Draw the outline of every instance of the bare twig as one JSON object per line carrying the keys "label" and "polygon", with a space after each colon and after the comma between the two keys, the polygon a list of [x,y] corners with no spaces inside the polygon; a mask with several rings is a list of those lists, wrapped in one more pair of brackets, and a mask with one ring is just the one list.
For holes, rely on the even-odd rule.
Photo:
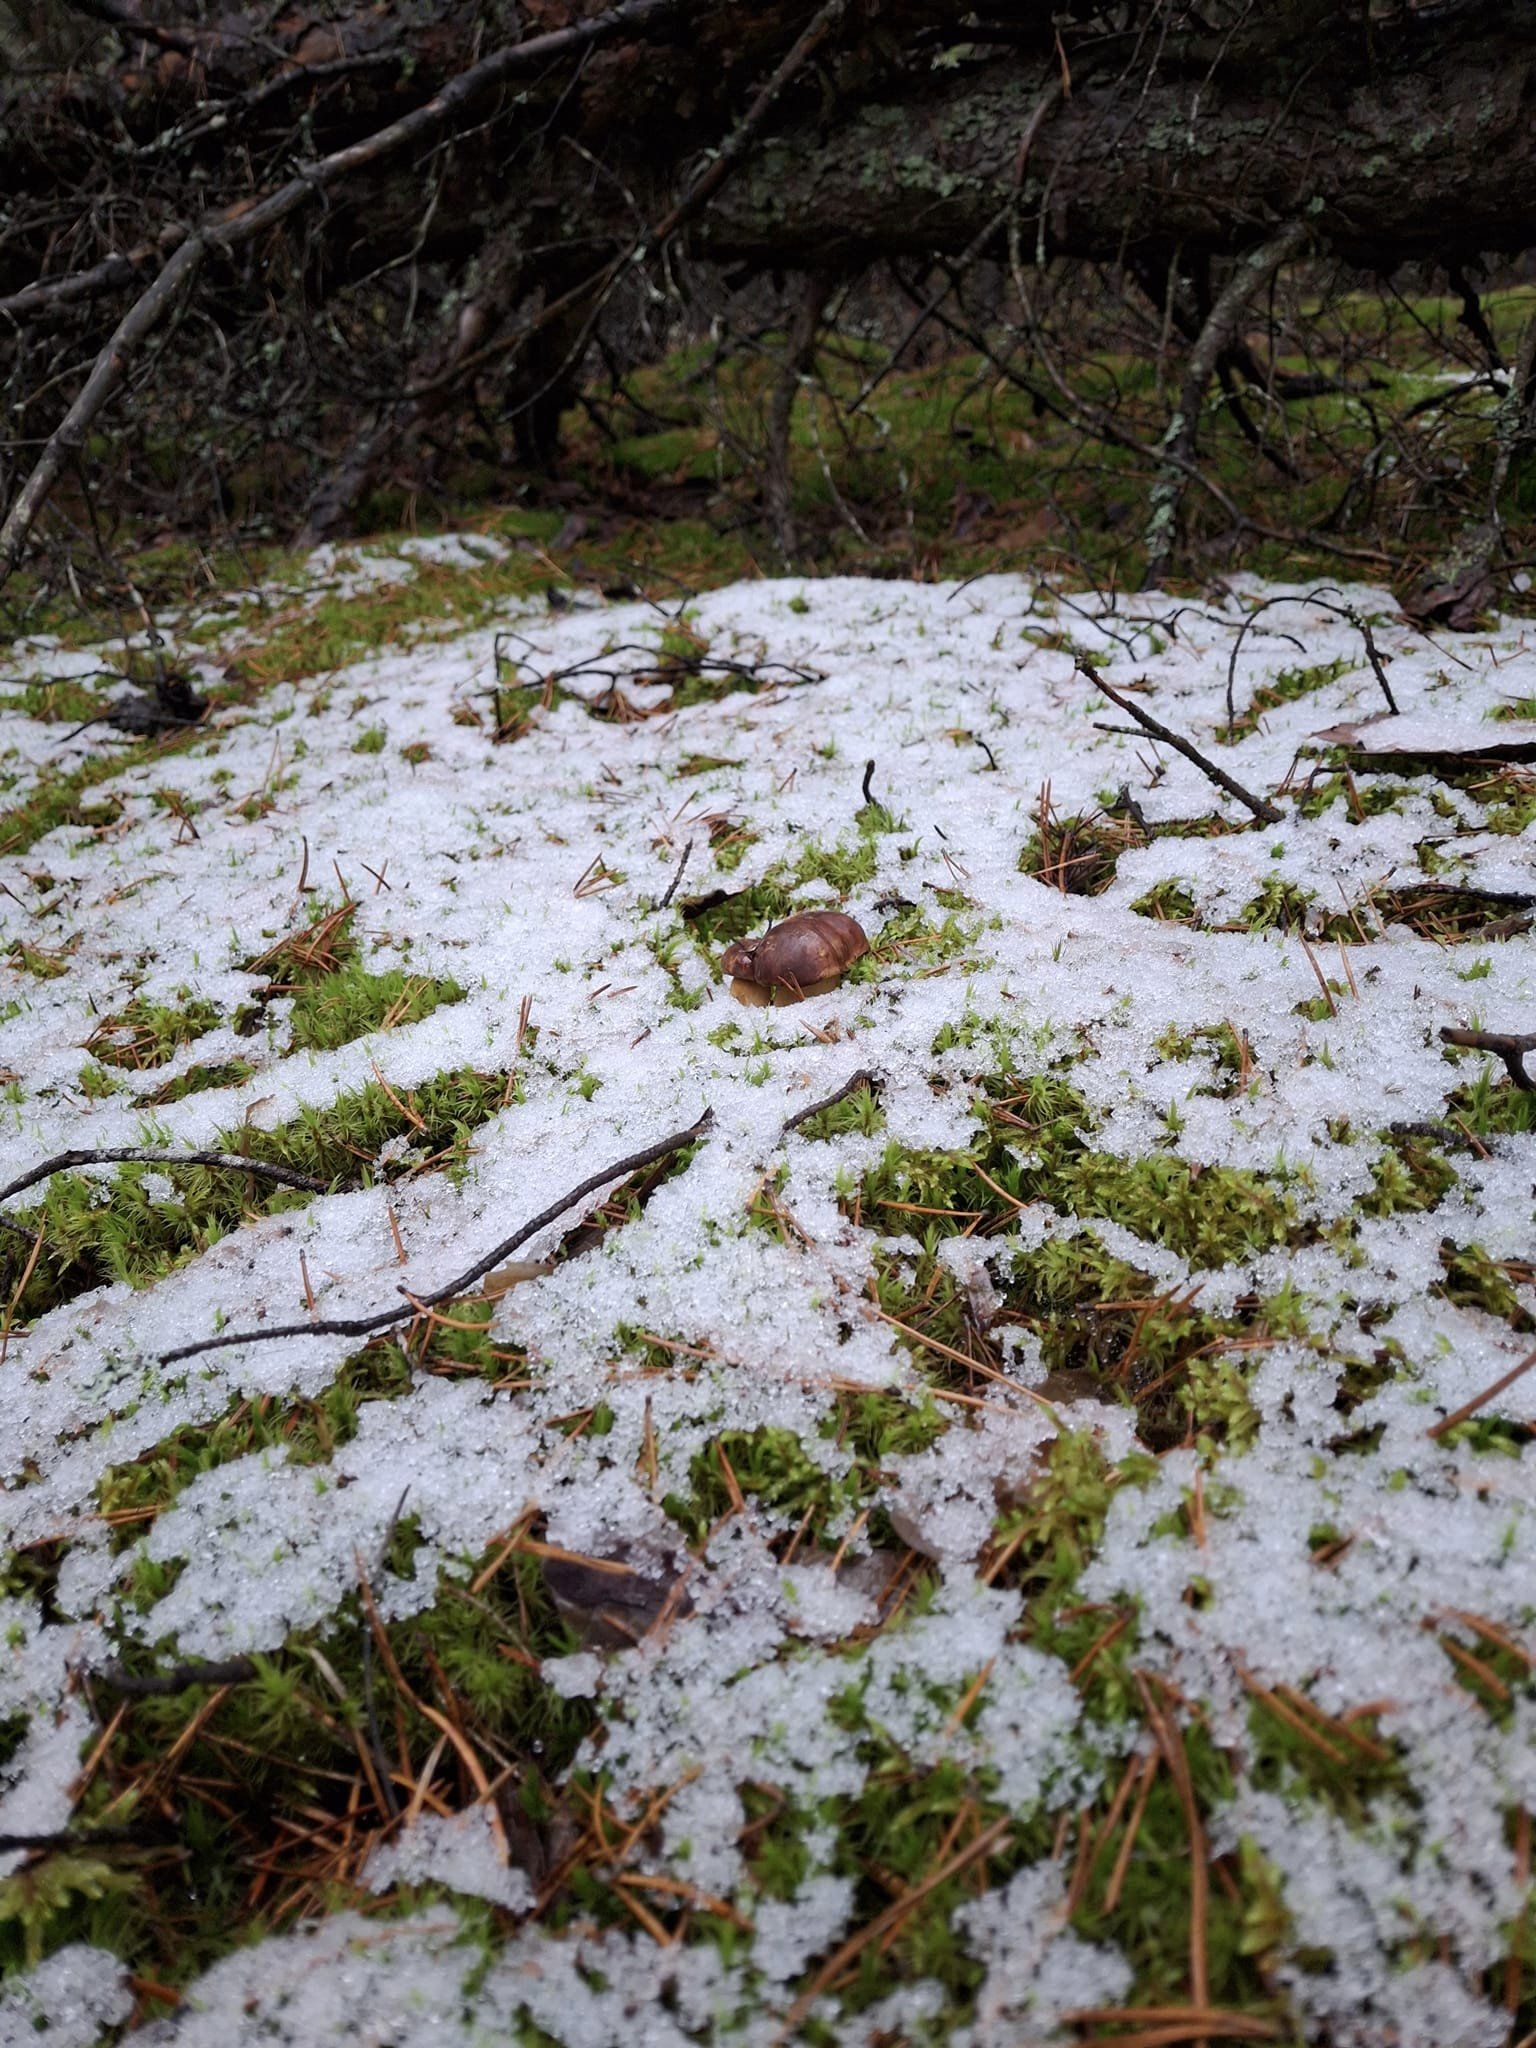
{"label": "bare twig", "polygon": [[839,1087],[823,1098],[805,1106],[784,1120],[780,1132],[788,1133],[827,1109],[835,1106],[865,1086],[873,1093],[878,1092],[880,1083],[878,1077],[871,1069],[858,1069]]}
{"label": "bare twig", "polygon": [[658,909],[667,909],[673,900],[681,881],[693,848],[694,842],[691,838],[685,845],[676,870],[663,897],[658,905]]}
{"label": "bare twig", "polygon": [[1536,1093],[1536,1083],[1530,1076],[1524,1064],[1524,1055],[1536,1050],[1536,1034],[1504,1034],[1459,1027],[1441,1027],[1440,1038],[1447,1044],[1490,1052],[1502,1060],[1513,1083],[1524,1091]]}
{"label": "bare twig", "polygon": [[119,388],[138,349],[181,296],[210,251],[228,253],[275,228],[345,178],[438,133],[467,107],[509,79],[583,50],[619,32],[644,30],[687,11],[696,0],[625,0],[622,5],[559,30],[498,49],[454,77],[432,98],[391,124],[298,170],[282,187],[253,203],[243,201],[209,218],[176,247],[149,288],[135,301],[98,355],[85,382],[21,488],[0,531],[0,588],[17,567],[31,530],[64,466],[83,448],[91,426]]}
{"label": "bare twig", "polygon": [[369,1336],[413,1319],[417,1315],[465,1292],[542,1229],[595,1190],[665,1158],[704,1135],[713,1123],[713,1110],[707,1107],[696,1123],[597,1171],[538,1214],[463,1272],[431,1292],[411,1293],[403,1305],[364,1317],[326,1319],[220,1334],[174,1348],[160,1355],[162,1365],[234,1345],[272,1341],[288,1337],[326,1335]]}
{"label": "bare twig", "polygon": [[1084,658],[1078,657],[1075,664],[1078,671],[1146,732],[1170,746],[1193,764],[1210,780],[1249,809],[1256,818],[1268,823],[1279,822],[1283,815],[1273,803],[1254,794],[1199,752],[1194,746],[1112,687]]}
{"label": "bare twig", "polygon": [[85,1166],[127,1163],[173,1166],[200,1166],[211,1169],[244,1172],[282,1185],[317,1193],[327,1193],[333,1184],[301,1173],[294,1169],[237,1153],[171,1151],[152,1148],[109,1148],[105,1149],[75,1149],[56,1155],[24,1173],[0,1190],[0,1201],[5,1201],[57,1173]]}
{"label": "bare twig", "polygon": [[174,1666],[162,1673],[139,1675],[128,1673],[120,1663],[111,1663],[92,1673],[92,1677],[118,1693],[145,1697],[173,1695],[195,1685],[227,1685],[246,1682],[257,1675],[257,1666],[253,1659],[244,1656],[231,1659],[205,1662],[193,1660]]}
{"label": "bare twig", "polygon": [[1250,296],[1301,249],[1312,231],[1306,222],[1288,222],[1277,234],[1242,257],[1214,304],[1190,352],[1175,413],[1161,448],[1161,470],[1153,489],[1147,537],[1148,555],[1144,584],[1160,584],[1170,564],[1177,539],[1179,507],[1186,479],[1195,461],[1199,419],[1207,386],[1235,336]]}
{"label": "bare twig", "polygon": [[1536,1364],[1536,1349],[1533,1349],[1512,1368],[1492,1384],[1431,1427],[1426,1434],[1432,1439],[1438,1439],[1477,1412],[1521,1377]]}
{"label": "bare twig", "polygon": [[1370,665],[1391,712],[1396,715],[1398,708],[1368,619],[1353,606],[1338,599],[1335,586],[1324,586],[1301,597],[1285,595],[1265,599],[1253,608],[1238,630],[1229,657],[1226,687],[1227,728],[1230,735],[1235,725],[1234,689],[1236,662],[1244,639],[1259,617],[1273,606],[1286,603],[1304,603],[1313,604],[1344,619],[1361,633]]}

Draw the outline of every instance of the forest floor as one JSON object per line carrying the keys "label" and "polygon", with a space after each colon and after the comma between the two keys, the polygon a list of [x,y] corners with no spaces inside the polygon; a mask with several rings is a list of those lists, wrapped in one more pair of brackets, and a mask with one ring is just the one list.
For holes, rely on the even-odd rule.
{"label": "forest floor", "polygon": [[[163,641],[19,640],[0,671],[0,1368],[7,1376],[0,1708],[0,2041],[527,2043],[1301,2043],[1496,2048],[1536,2027],[1530,1816],[1536,1805],[1536,1378],[1535,1095],[1441,1029],[1531,1029],[1536,858],[1536,653],[1518,619],[1443,641],[1410,631],[1383,590],[1234,580],[1213,598],[1103,598],[1012,575],[963,583],[781,578],[635,600],[550,576],[543,542],[511,520],[483,531],[334,550],[158,619]],[[734,1001],[720,951],[789,911],[836,906],[872,943],[838,988],[781,1008]],[[213,700],[195,725],[126,738],[103,722],[160,664]],[[1138,724],[1148,712],[1251,794],[1260,814]]]}

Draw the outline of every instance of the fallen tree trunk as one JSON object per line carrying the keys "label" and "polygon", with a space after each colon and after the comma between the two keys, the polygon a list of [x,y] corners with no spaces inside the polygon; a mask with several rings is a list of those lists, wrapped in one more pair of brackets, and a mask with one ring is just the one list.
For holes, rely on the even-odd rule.
{"label": "fallen tree trunk", "polygon": [[[194,274],[225,329],[268,319],[278,263],[308,312],[410,266],[409,334],[421,278],[442,316],[393,358],[398,385],[355,422],[350,452],[310,509],[324,526],[342,518],[392,437],[494,378],[512,398],[521,454],[547,459],[548,424],[614,287],[678,252],[741,277],[793,270],[849,278],[878,261],[1089,260],[1152,279],[1201,265],[1221,320],[1193,331],[1185,397],[1255,358],[1238,332],[1244,261],[1266,276],[1299,249],[1375,271],[1527,247],[1536,215],[1536,88],[1529,42],[1501,8],[1468,0],[1403,5],[1372,23],[1320,0],[1286,0],[1268,9],[1081,3],[1062,15],[1021,3],[965,25],[936,0],[688,9],[642,0],[597,16],[579,0],[539,0],[522,42],[478,56],[479,13],[279,19],[255,37],[244,18],[140,22],[131,0],[89,0],[116,44],[48,89],[25,79],[0,98],[0,173],[10,191],[0,246],[0,307],[18,338],[10,395],[18,440],[45,444],[0,536],[0,575],[13,565],[54,479],[122,375],[121,355]],[[55,351],[22,352],[31,326],[63,325],[97,356],[67,399],[63,425],[33,417],[29,382],[54,388]],[[1163,495],[1171,504],[1192,470],[1194,419],[1189,407],[1163,439]],[[76,230],[57,232],[59,174],[79,170]],[[119,323],[113,305],[135,290],[141,297]],[[550,334],[575,309],[574,339]]]}

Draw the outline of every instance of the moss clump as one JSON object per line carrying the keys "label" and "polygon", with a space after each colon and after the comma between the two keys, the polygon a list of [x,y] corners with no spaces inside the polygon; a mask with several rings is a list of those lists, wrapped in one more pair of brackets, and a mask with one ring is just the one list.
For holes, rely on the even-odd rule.
{"label": "moss clump", "polygon": [[796,1129],[801,1137],[815,1141],[850,1135],[875,1135],[884,1125],[884,1116],[877,1094],[865,1083],[838,1102],[804,1120]]}
{"label": "moss clump", "polygon": [[1456,1172],[1432,1142],[1413,1133],[1387,1134],[1384,1151],[1371,1163],[1372,1191],[1361,1198],[1359,1206],[1365,1214],[1378,1217],[1432,1210],[1457,1181]]}
{"label": "moss clump", "polygon": [[821,1425],[820,1435],[849,1458],[844,1470],[828,1470],[790,1429],[768,1426],[751,1431],[724,1431],[690,1462],[688,1490],[671,1492],[663,1503],[667,1513],[696,1546],[744,1500],[751,1500],[759,1517],[784,1532],[795,1532],[796,1547],[832,1545],[886,1476],[881,1469],[888,1458],[924,1451],[950,1426],[929,1398],[912,1401],[900,1393],[839,1391]]}
{"label": "moss clump", "polygon": [[290,1013],[291,1050],[332,1050],[372,1031],[392,1029],[425,1019],[439,1007],[463,1001],[466,991],[452,978],[437,979],[393,969],[383,974],[370,974],[353,962],[297,990]]}
{"label": "moss clump", "polygon": [[87,1049],[103,1064],[142,1071],[162,1066],[172,1059],[180,1047],[215,1029],[221,1020],[217,1006],[206,999],[188,998],[183,990],[183,1007],[177,1008],[135,999],[118,1012],[101,1020],[86,1042]]}
{"label": "moss clump", "polygon": [[332,910],[320,899],[310,909],[310,922],[279,939],[271,948],[247,963],[247,972],[265,972],[271,977],[236,1026],[250,1033],[258,1029],[268,1004],[277,996],[291,997],[289,1050],[329,1051],[370,1032],[420,1021],[441,1006],[463,1000],[465,990],[453,979],[408,974],[398,967],[377,975],[364,968],[350,927],[359,905],[349,897]]}
{"label": "moss clump", "polygon": [[1255,690],[1249,703],[1230,726],[1222,726],[1220,737],[1229,743],[1235,743],[1258,729],[1266,713],[1284,704],[1297,701],[1323,689],[1348,671],[1354,664],[1342,657],[1323,664],[1285,669]]}
{"label": "moss clump", "polygon": [[1274,929],[1290,932],[1304,930],[1309,909],[1315,899],[1313,893],[1297,884],[1275,876],[1268,879],[1260,891],[1241,908],[1235,925],[1225,927],[1256,932]]}
{"label": "moss clump", "polygon": [[1516,1288],[1531,1285],[1536,1278],[1536,1269],[1529,1261],[1495,1260],[1477,1243],[1461,1246],[1446,1238],[1438,1249],[1444,1277],[1431,1291],[1460,1307],[1472,1307],[1504,1321],[1516,1334],[1527,1335],[1536,1329],[1536,1319],[1520,1300]]}
{"label": "moss clump", "polygon": [[163,1084],[143,1099],[150,1105],[160,1106],[209,1089],[240,1086],[257,1071],[250,1063],[239,1058],[219,1064],[194,1064],[184,1073]]}
{"label": "moss clump", "polygon": [[[254,1658],[252,1677],[216,1690],[202,1685],[168,1696],[125,1698],[78,1816],[85,1826],[132,1824],[133,1842],[111,1860],[119,1896],[63,1900],[43,1918],[36,1941],[46,1951],[76,1939],[104,1942],[143,1978],[176,1988],[236,1946],[283,1927],[337,1897],[354,1899],[362,1860],[419,1786],[436,1811],[461,1811],[480,1796],[462,1757],[474,1756],[507,1787],[502,1826],[521,1832],[532,1853],[558,1815],[551,1784],[565,1772],[593,1717],[589,1702],[563,1699],[540,1676],[541,1661],[577,1648],[516,1528],[440,1583],[434,1604],[406,1621],[384,1624],[357,1600],[326,1630],[294,1634],[278,1654]],[[413,1534],[404,1522],[392,1533],[391,1562],[407,1569]],[[24,1958],[20,1934],[0,1924],[0,1961],[10,1965]],[[136,1671],[153,1660],[135,1650],[127,1658]],[[441,1742],[445,1722],[459,1740]]]}
{"label": "moss clump", "polygon": [[[120,1164],[105,1183],[72,1172],[53,1175],[43,1201],[15,1219],[43,1237],[43,1246],[14,1310],[19,1320],[28,1320],[92,1287],[115,1281],[142,1288],[211,1245],[248,1217],[304,1206],[313,1196],[221,1168]],[[286,1166],[333,1187],[352,1180],[367,1185],[379,1172],[379,1150],[392,1139],[408,1138],[415,1155],[397,1170],[419,1170],[424,1163],[451,1167],[465,1159],[472,1130],[504,1106],[506,1078],[465,1069],[442,1074],[415,1090],[390,1092],[373,1083],[321,1110],[306,1107],[294,1120],[265,1132],[243,1123],[220,1137],[213,1148]],[[8,1233],[0,1239],[0,1294],[15,1294],[32,1255],[26,1240]]]}
{"label": "moss clump", "polygon": [[1164,878],[1134,901],[1131,906],[1133,912],[1160,921],[1186,924],[1195,922],[1198,914],[1194,896],[1183,883],[1173,878]]}
{"label": "moss clump", "polygon": [[1196,1267],[1216,1267],[1276,1246],[1300,1244],[1311,1234],[1301,1223],[1288,1193],[1244,1169],[1200,1165],[1160,1154],[1128,1160],[1088,1153],[1064,1170],[1054,1195],[1057,1205],[1078,1216],[1111,1220],[1178,1253]]}
{"label": "moss clump", "polygon": [[1245,1034],[1239,1034],[1229,1021],[1217,1025],[1201,1026],[1184,1033],[1170,1027],[1154,1042],[1154,1050],[1165,1060],[1186,1061],[1204,1057],[1210,1062],[1213,1078],[1192,1090],[1197,1095],[1230,1098],[1246,1083],[1252,1071],[1252,1054]]}

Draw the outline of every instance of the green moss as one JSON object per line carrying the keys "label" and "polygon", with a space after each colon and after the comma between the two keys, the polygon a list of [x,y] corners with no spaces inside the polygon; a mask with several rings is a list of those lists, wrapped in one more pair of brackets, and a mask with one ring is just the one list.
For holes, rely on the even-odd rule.
{"label": "green moss", "polygon": [[674,1490],[662,1504],[694,1546],[703,1542],[715,1525],[729,1516],[739,1496],[751,1500],[759,1517],[771,1526],[799,1532],[800,1544],[833,1545],[859,1509],[869,1502],[882,1478],[885,1459],[927,1449],[950,1425],[929,1399],[913,1401],[895,1392],[859,1393],[839,1390],[829,1408],[819,1433],[847,1457],[845,1469],[828,1470],[789,1429],[767,1426],[751,1431],[724,1431],[690,1461],[688,1491]]}
{"label": "green moss", "polygon": [[237,1401],[225,1414],[208,1424],[186,1425],[134,1460],[107,1468],[96,1488],[97,1510],[112,1527],[114,1547],[121,1550],[142,1539],[149,1525],[198,1477],[233,1460],[265,1451],[281,1451],[293,1465],[322,1465],[355,1436],[362,1409],[370,1401],[396,1398],[412,1388],[413,1365],[397,1342],[375,1342],[346,1362],[325,1392],[309,1399],[280,1400],[268,1395]]}
{"label": "green moss", "polygon": [[122,813],[121,801],[113,797],[93,806],[85,801],[86,793],[99,784],[129,772],[137,762],[190,743],[187,735],[176,735],[169,739],[144,743],[117,750],[110,756],[94,756],[69,771],[47,769],[36,778],[31,793],[17,806],[0,812],[0,856],[16,857],[52,831],[68,825],[88,830],[115,823]]}
{"label": "green moss", "polygon": [[1197,907],[1193,895],[1184,884],[1172,878],[1164,878],[1132,903],[1131,907],[1136,913],[1159,921],[1183,923],[1192,923],[1197,917]]}
{"label": "green moss", "polygon": [[[562,1698],[540,1676],[541,1661],[578,1647],[558,1613],[536,1560],[503,1538],[440,1582],[434,1603],[406,1621],[371,1627],[357,1601],[322,1631],[295,1633],[276,1655],[256,1658],[254,1677],[216,1692],[199,1686],[177,1695],[127,1699],[78,1814],[83,1825],[117,1825],[142,1808],[137,1845],[112,1862],[118,1897],[75,1900],[49,1915],[40,1937],[46,1950],[75,1939],[102,1941],[136,1973],[172,1987],[182,1986],[235,1946],[286,1925],[292,1915],[351,1901],[348,1886],[334,1899],[311,1884],[315,1846],[384,1826],[382,1781],[395,1779],[394,1810],[402,1809],[427,1758],[433,1757],[433,1799],[456,1811],[477,1796],[440,1733],[445,1719],[493,1771],[503,1759],[513,1772],[508,1810],[534,1838],[553,1815],[549,1787],[567,1768],[593,1717],[590,1703]],[[0,1926],[0,1959],[12,1964],[24,1956],[22,1937]],[[152,1662],[143,1650],[125,1653],[136,1670]],[[253,1865],[266,1873],[259,1893],[252,1896]],[[395,1536],[410,1548],[403,1523]]]}
{"label": "green moss", "polygon": [[1477,1243],[1461,1246],[1446,1238],[1438,1250],[1445,1277],[1431,1290],[1457,1306],[1475,1308],[1505,1322],[1516,1334],[1527,1335],[1536,1329],[1536,1318],[1522,1304],[1515,1289],[1521,1285],[1529,1286],[1536,1277],[1530,1262],[1496,1261]]}
{"label": "green moss", "polygon": [[1283,704],[1296,701],[1326,688],[1356,664],[1341,657],[1328,662],[1307,667],[1296,667],[1280,671],[1267,683],[1257,687],[1246,708],[1239,713],[1230,727],[1223,725],[1218,736],[1229,743],[1235,743],[1259,729],[1265,714]]}
{"label": "green moss", "polygon": [[1299,931],[1304,928],[1309,908],[1315,899],[1313,893],[1297,884],[1272,875],[1265,883],[1262,889],[1241,908],[1236,928],[1256,932],[1272,929]]}
{"label": "green moss", "polygon": [[1087,1153],[1064,1171],[1053,1197],[1061,1207],[1078,1216],[1111,1220],[1182,1255],[1195,1267],[1217,1267],[1270,1248],[1304,1242],[1310,1233],[1300,1223],[1291,1196],[1261,1176],[1243,1169],[1196,1165],[1161,1154],[1127,1160]]}
{"label": "green moss", "polygon": [[112,1066],[141,1070],[157,1068],[172,1059],[180,1047],[215,1029],[221,1020],[217,1005],[204,999],[191,998],[180,1009],[136,998],[117,1012],[99,1021],[86,1046],[101,1062]]}
{"label": "green moss", "polygon": [[884,1125],[884,1115],[875,1092],[868,1085],[862,1085],[847,1097],[804,1121],[796,1128],[802,1137],[815,1141],[850,1135],[874,1136]]}
{"label": "green moss", "polygon": [[1197,1095],[1229,1098],[1235,1094],[1252,1068],[1251,1050],[1229,1022],[1200,1027],[1186,1033],[1169,1027],[1154,1043],[1154,1050],[1164,1059],[1186,1061],[1204,1057],[1212,1069],[1213,1080],[1197,1086],[1192,1092]]}
{"label": "green moss", "polygon": [[1430,1141],[1413,1134],[1387,1134],[1385,1149],[1371,1164],[1373,1191],[1360,1199],[1360,1208],[1368,1215],[1383,1217],[1401,1213],[1416,1213],[1433,1209],[1457,1181],[1455,1170]]}
{"label": "green moss", "polygon": [[371,1031],[402,1026],[422,1020],[439,1007],[464,1000],[465,989],[453,979],[410,976],[398,968],[372,975],[353,962],[297,990],[290,1015],[291,1050],[331,1050]]}
{"label": "green moss", "polygon": [[240,1086],[254,1074],[255,1068],[245,1060],[236,1059],[216,1065],[197,1063],[184,1073],[163,1084],[143,1099],[147,1104],[157,1106],[173,1102],[191,1094],[215,1088]]}
{"label": "green moss", "polygon": [[[249,1217],[302,1206],[314,1197],[300,1190],[254,1181],[224,1169],[123,1164],[103,1184],[73,1172],[53,1175],[42,1202],[15,1217],[45,1242],[15,1311],[23,1322],[95,1286],[115,1281],[142,1288],[205,1249]],[[418,1154],[450,1168],[466,1158],[471,1132],[505,1103],[505,1078],[464,1069],[440,1075],[414,1090],[391,1093],[373,1083],[321,1110],[304,1108],[295,1119],[266,1132],[244,1122],[219,1138],[214,1148],[287,1166],[330,1185],[372,1180],[380,1148],[391,1138],[407,1137]],[[0,1236],[0,1293],[9,1298],[18,1289],[31,1252],[24,1239]]]}
{"label": "green moss", "polygon": [[1523,1134],[1536,1129],[1536,1094],[1517,1087],[1507,1076],[1503,1066],[1482,1055],[1462,1053],[1457,1058],[1483,1058],[1484,1063],[1477,1079],[1454,1090],[1445,1101],[1448,1115],[1479,1137]]}
{"label": "green moss", "polygon": [[[1045,1201],[1066,1215],[1113,1220],[1201,1265],[1218,1265],[1316,1235],[1296,1208],[1289,1181],[1222,1167],[1198,1167],[1164,1154],[1127,1161],[1088,1148],[1088,1111],[1064,1078],[1050,1074],[996,1083],[977,1108],[984,1133],[967,1152],[923,1153],[890,1146],[881,1162],[842,1194],[843,1209],[866,1227],[917,1243],[917,1252],[876,1250],[873,1263],[878,1306],[895,1322],[916,1366],[940,1384],[975,1388],[994,1367],[977,1341],[969,1298],[939,1257],[944,1238],[962,1233],[977,1239],[1008,1227],[1023,1207]],[[1251,1412],[1236,1369],[1210,1367],[1191,1383],[1191,1367],[1229,1344],[1260,1345],[1272,1333],[1305,1336],[1288,1301],[1271,1305],[1254,1299],[1224,1317],[1200,1310],[1190,1295],[1159,1291],[1147,1274],[1108,1252],[1085,1228],[993,1262],[1005,1320],[1034,1330],[1051,1373],[1082,1376],[1135,1405],[1140,1433],[1154,1448],[1202,1435],[1211,1442],[1251,1430]]]}

